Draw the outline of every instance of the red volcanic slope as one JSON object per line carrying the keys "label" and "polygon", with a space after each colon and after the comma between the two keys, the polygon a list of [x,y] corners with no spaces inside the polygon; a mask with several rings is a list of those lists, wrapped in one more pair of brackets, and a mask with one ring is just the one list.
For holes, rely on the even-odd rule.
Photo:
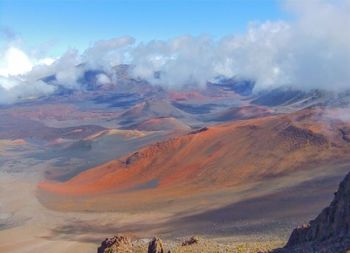
{"label": "red volcanic slope", "polygon": [[300,169],[304,169],[313,165],[331,161],[335,159],[346,159],[350,148],[350,144],[344,134],[349,127],[339,122],[328,123],[320,121],[319,112],[307,110],[290,115],[281,115],[230,123],[221,125],[151,145],[140,150],[119,160],[114,160],[84,172],[64,183],[45,181],[38,184],[41,190],[58,194],[68,194],[73,196],[103,193],[112,191],[122,193],[149,190],[148,184],[159,189],[176,189],[182,191],[187,188],[194,188],[199,191],[207,191],[211,188],[227,187],[260,180],[266,177],[276,176]]}

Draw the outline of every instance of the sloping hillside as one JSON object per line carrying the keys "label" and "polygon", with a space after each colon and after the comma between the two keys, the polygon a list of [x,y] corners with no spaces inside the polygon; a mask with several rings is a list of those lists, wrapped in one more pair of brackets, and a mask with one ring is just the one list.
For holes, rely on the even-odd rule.
{"label": "sloping hillside", "polygon": [[66,182],[61,183],[44,181],[39,184],[39,189],[47,195],[64,196],[81,196],[88,199],[92,196],[111,194],[117,195],[122,201],[139,203],[161,202],[174,197],[194,196],[257,182],[266,179],[277,177],[308,168],[315,168],[321,165],[347,160],[350,149],[350,144],[344,134],[348,128],[343,122],[323,120],[320,110],[307,110],[288,115],[281,115],[230,123],[208,128],[162,142],[151,145],[120,159],[111,161],[84,172]]}

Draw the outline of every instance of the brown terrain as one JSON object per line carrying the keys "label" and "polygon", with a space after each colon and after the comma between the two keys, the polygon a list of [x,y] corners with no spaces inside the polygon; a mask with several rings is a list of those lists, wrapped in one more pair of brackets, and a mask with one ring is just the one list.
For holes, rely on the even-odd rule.
{"label": "brown terrain", "polygon": [[245,242],[272,242],[262,248],[266,249],[281,246],[293,227],[313,217],[329,200],[339,181],[348,170],[350,145],[348,138],[349,130],[349,123],[337,119],[320,109],[306,109],[295,113],[275,115],[254,119],[236,121],[190,131],[186,134],[153,144],[147,146],[120,158],[89,169],[63,182],[44,180],[39,183],[36,194],[41,204],[53,211],[103,213],[107,211],[127,215],[128,219],[118,220],[111,219],[102,226],[95,221],[86,223],[72,222],[59,226],[56,230],[74,238],[73,231],[87,231],[96,238],[97,234],[128,233],[139,239],[157,234],[168,240],[186,235],[199,234],[205,237],[215,238],[227,245],[228,241],[235,249]]}
{"label": "brown terrain", "polygon": [[148,119],[141,122],[137,124],[131,126],[132,129],[135,129],[143,131],[182,131],[186,132],[191,130],[191,127],[187,125],[183,122],[173,117],[156,117],[154,118]]}
{"label": "brown terrain", "polygon": [[206,239],[195,236],[193,236],[188,239],[183,239],[183,241],[164,241],[158,237],[155,237],[147,242],[138,240],[134,240],[124,235],[118,234],[110,238],[106,238],[97,249],[97,253],[125,253],[129,252],[142,253],[166,253],[173,252],[171,253],[217,252],[229,252],[233,253],[250,252],[263,252],[267,245],[263,243],[248,246],[242,244],[238,245],[230,244],[225,244],[219,243],[214,240]]}
{"label": "brown terrain", "polygon": [[248,105],[246,106],[236,107],[230,108],[215,114],[210,117],[209,119],[214,121],[223,122],[227,121],[238,120],[256,118],[267,116],[273,114],[273,110],[262,106]]}
{"label": "brown terrain", "polygon": [[[91,194],[114,194],[123,199],[123,207],[132,207],[140,204],[140,198],[145,205],[150,204],[156,195],[156,200],[160,202],[167,199],[181,196],[200,194],[258,182],[265,179],[278,177],[310,167],[316,167],[330,163],[348,161],[347,153],[350,149],[350,143],[347,137],[349,126],[338,122],[322,122],[318,110],[308,110],[288,115],[281,115],[230,123],[191,132],[186,135],[151,145],[120,159],[112,161],[94,168],[90,169],[63,183],[44,181],[39,184],[39,190],[56,195],[75,196],[87,196]],[[79,200],[75,207],[79,210]],[[97,202],[99,207],[104,204]],[[144,194],[142,198],[136,197]],[[117,204],[114,208],[119,209]],[[94,210],[99,208],[90,207]]]}
{"label": "brown terrain", "polygon": [[[83,95],[76,101],[57,97],[57,101],[9,106],[0,110],[0,252],[22,253],[27,252],[96,252],[96,248],[101,239],[116,233],[122,233],[131,238],[135,252],[147,252],[150,237],[157,235],[163,239],[163,248],[172,252],[255,252],[283,246],[292,228],[314,217],[330,200],[340,180],[348,171],[350,160],[347,154],[350,150],[350,122],[344,115],[348,114],[348,109],[318,108],[299,110],[289,106],[273,107],[250,104],[250,98],[242,98],[231,90],[214,92],[215,96],[207,96],[213,92],[173,92],[152,94],[152,87],[148,87],[150,95],[140,95],[132,93]],[[202,239],[193,244],[181,246],[185,239],[197,233]]]}
{"label": "brown terrain", "polygon": [[326,208],[313,220],[309,223],[294,229],[285,247],[271,251],[267,250],[270,245],[257,244],[255,247],[230,244],[228,245],[219,244],[212,240],[204,239],[194,236],[180,243],[164,243],[160,238],[154,237],[148,244],[147,248],[144,242],[136,241],[132,242],[130,238],[120,235],[105,239],[98,248],[97,253],[109,253],[132,252],[154,253],[175,252],[181,253],[190,252],[256,252],[287,253],[306,253],[310,252],[331,253],[349,252],[350,248],[350,241],[349,237],[350,231],[350,172],[340,184],[338,189],[331,204]]}
{"label": "brown terrain", "polygon": [[182,91],[173,91],[169,92],[168,96],[171,100],[178,101],[183,101],[190,100],[194,99],[201,100],[205,99],[205,96],[199,92],[197,91],[190,91],[186,92]]}

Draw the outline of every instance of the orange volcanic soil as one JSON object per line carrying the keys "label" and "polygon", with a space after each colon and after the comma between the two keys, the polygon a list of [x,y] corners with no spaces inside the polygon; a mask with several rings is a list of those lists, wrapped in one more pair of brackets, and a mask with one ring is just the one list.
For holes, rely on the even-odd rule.
{"label": "orange volcanic soil", "polygon": [[339,162],[347,160],[350,149],[350,141],[347,137],[350,128],[346,123],[339,121],[323,121],[320,110],[306,110],[288,115],[276,115],[263,118],[241,121],[215,126],[151,145],[118,160],[114,160],[83,172],[66,182],[43,181],[39,185],[40,192],[57,196],[81,196],[85,197],[103,194],[118,194],[125,199],[132,195],[136,200],[139,193],[150,198],[147,193],[155,191],[164,197],[188,195],[237,186],[287,174],[298,170],[302,170],[335,161]]}

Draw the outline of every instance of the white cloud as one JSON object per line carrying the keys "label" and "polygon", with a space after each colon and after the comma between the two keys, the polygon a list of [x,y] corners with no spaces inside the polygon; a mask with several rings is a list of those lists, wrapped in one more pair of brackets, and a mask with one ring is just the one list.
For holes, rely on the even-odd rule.
{"label": "white cloud", "polygon": [[350,33],[348,27],[350,27],[350,0],[336,1],[321,1],[312,0],[304,2],[303,6],[299,1],[289,1],[287,7],[295,13],[297,17],[296,21],[292,25],[292,41],[289,41],[290,49],[293,58],[289,62],[289,73],[292,82],[300,87],[305,86],[312,88],[325,88],[335,90],[342,90],[350,88]]}
{"label": "white cloud", "polygon": [[85,50],[82,56],[82,60],[87,66],[89,68],[95,69],[95,68],[104,70],[109,71],[111,67],[115,66],[124,62],[125,58],[126,50],[135,42],[134,38],[127,36],[119,37],[106,40],[102,40],[95,42],[92,46]]}
{"label": "white cloud", "polygon": [[[78,81],[82,76],[85,70],[101,70],[107,74],[99,77],[99,81],[104,83],[115,80],[112,67],[124,63],[132,64],[132,76],[147,79],[151,83],[178,88],[195,85],[205,85],[206,81],[219,75],[234,76],[256,80],[256,90],[282,86],[292,86],[304,89],[312,89],[316,88],[340,91],[350,88],[350,33],[348,29],[350,25],[350,0],[336,0],[332,1],[311,0],[307,1],[289,1],[284,5],[296,17],[291,21],[255,23],[250,24],[244,34],[227,36],[220,39],[215,39],[209,36],[181,36],[168,40],[158,40],[136,44],[133,38],[128,36],[98,41],[92,45],[81,54],[75,50],[71,49],[58,59],[33,58],[17,47],[0,65],[0,75],[8,76],[20,74],[21,83],[34,83],[44,77],[55,74],[59,84],[75,89],[80,89]],[[2,81],[1,86],[11,90],[18,84],[12,80]],[[159,75],[155,76],[156,71]]]}
{"label": "white cloud", "polygon": [[[134,49],[130,54],[132,59],[131,64],[135,66],[132,73],[137,77],[148,79],[151,83],[156,83],[172,87],[180,86],[184,86],[196,84],[202,85],[214,75],[213,68],[216,55],[215,43],[210,37],[204,36],[195,37],[187,36],[183,36],[167,41],[152,41],[147,44],[141,44]],[[155,70],[160,72],[160,77],[155,79],[154,75]]]}
{"label": "white cloud", "polygon": [[113,81],[106,75],[101,73],[102,74],[98,74],[97,77],[97,83],[103,85],[109,84]]}
{"label": "white cloud", "polygon": [[50,65],[54,63],[57,59],[52,57],[48,57],[38,60],[38,65]]}
{"label": "white cloud", "polygon": [[2,60],[3,59],[0,63],[0,76],[20,75],[30,71],[32,69],[33,65],[31,61],[27,55],[21,50],[15,47],[9,47],[1,56]]}
{"label": "white cloud", "polygon": [[[147,79],[152,82],[174,86],[185,85],[190,82],[196,82],[202,85],[207,80],[217,75],[238,76],[256,80],[256,90],[281,86],[292,86],[304,89],[312,89],[316,88],[334,90],[350,89],[350,33],[348,27],[350,27],[350,1],[321,1],[311,0],[309,1],[289,1],[285,6],[295,15],[295,21],[287,22],[267,22],[259,24],[251,24],[245,34],[228,36],[217,41],[204,37],[181,37],[168,41],[155,41],[138,46],[131,53],[135,67],[134,74]],[[154,80],[153,72],[159,70],[162,74],[160,80]]]}
{"label": "white cloud", "polygon": [[[0,104],[10,104],[25,99],[33,99],[53,93],[55,89],[53,86],[48,85],[42,81],[29,82],[19,79],[15,77],[10,77],[6,78],[4,77],[0,77]],[[5,85],[11,83],[11,85]]]}
{"label": "white cloud", "polygon": [[14,103],[22,99],[36,98],[45,95],[51,94],[55,88],[35,78],[30,78],[33,74],[35,69],[41,66],[46,66],[52,62],[52,60],[48,58],[44,59],[32,59],[21,49],[10,45],[1,55],[2,55],[0,63],[0,104]]}

